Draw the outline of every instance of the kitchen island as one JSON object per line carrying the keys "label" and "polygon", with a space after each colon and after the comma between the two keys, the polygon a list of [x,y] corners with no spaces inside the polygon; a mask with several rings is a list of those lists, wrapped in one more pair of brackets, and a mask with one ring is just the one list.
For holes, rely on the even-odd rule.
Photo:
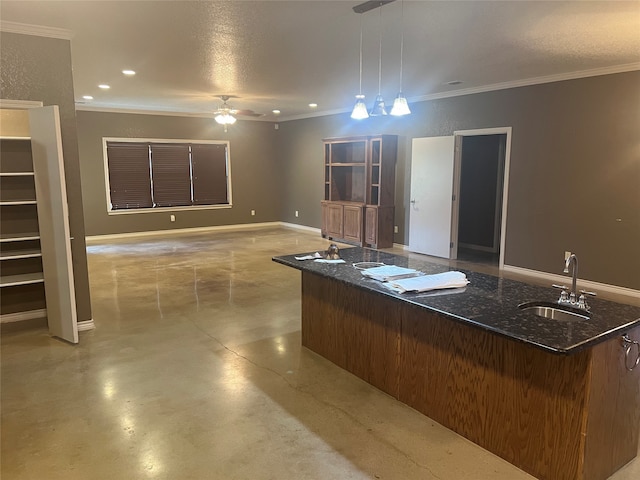
{"label": "kitchen island", "polygon": [[340,250],[345,264],[329,264],[295,260],[294,255],[274,257],[274,261],[302,271],[302,344],[392,396],[540,479],[605,479],[637,455],[640,418],[640,367],[630,370],[633,365],[622,340],[624,334],[637,341],[640,337],[640,308],[597,299],[592,300],[590,320],[551,320],[518,309],[518,304],[528,301],[556,301],[556,291],[519,282],[463,270],[470,282],[465,288],[418,293],[397,294],[376,280],[366,278],[352,265],[357,262],[378,262],[412,268],[430,274],[448,271],[449,267],[369,249],[353,248]]}

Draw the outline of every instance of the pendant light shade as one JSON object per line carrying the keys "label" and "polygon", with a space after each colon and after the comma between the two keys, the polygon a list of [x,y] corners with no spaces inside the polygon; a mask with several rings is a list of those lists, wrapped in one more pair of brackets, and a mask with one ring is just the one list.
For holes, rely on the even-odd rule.
{"label": "pendant light shade", "polygon": [[383,97],[379,94],[377,95],[370,113],[371,116],[380,116],[387,115],[387,112],[385,108],[385,103]]}
{"label": "pendant light shade", "polygon": [[355,105],[351,114],[351,118],[358,120],[365,119],[369,117],[369,113],[368,112],[367,107],[364,101],[364,95],[357,95],[356,98],[357,99]]}
{"label": "pendant light shade", "polygon": [[359,93],[356,97],[356,102],[353,109],[351,114],[351,118],[358,120],[365,119],[369,117],[368,111],[366,106],[364,102],[365,97],[362,93],[362,39],[363,35],[362,20],[362,15],[360,21],[360,39],[359,62]]}
{"label": "pendant light shade", "polygon": [[411,114],[411,112],[406,99],[400,91],[395,99],[391,110],[390,114],[394,116],[401,116]]}
{"label": "pendant light shade", "polygon": [[399,92],[394,101],[390,114],[394,116],[402,116],[411,114],[407,101],[402,92],[403,57],[404,35],[404,0],[402,0],[401,7],[401,37],[400,60],[400,85]]}
{"label": "pendant light shade", "polygon": [[387,115],[383,98],[381,94],[381,82],[382,60],[382,9],[380,5],[379,26],[379,70],[378,95],[377,95],[373,105],[371,111],[369,112],[370,116],[380,116]]}

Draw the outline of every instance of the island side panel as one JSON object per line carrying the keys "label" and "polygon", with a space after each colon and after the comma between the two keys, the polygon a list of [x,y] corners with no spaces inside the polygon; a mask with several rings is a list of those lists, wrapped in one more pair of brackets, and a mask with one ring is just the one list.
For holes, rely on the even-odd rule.
{"label": "island side panel", "polygon": [[591,352],[586,351],[570,356],[554,355],[470,326],[466,326],[435,313],[409,306],[403,311],[402,328],[399,400],[539,478],[553,480],[572,480],[582,478],[584,415]]}
{"label": "island side panel", "polygon": [[[585,479],[604,479],[634,458],[637,454],[640,429],[640,366],[629,372],[625,365],[625,354],[620,337],[616,337],[593,348],[593,357],[586,442],[585,465]],[[640,326],[629,332],[629,337],[640,342]],[[634,347],[632,354],[637,353]]]}
{"label": "island side panel", "polygon": [[380,302],[372,301],[375,297],[357,288],[307,272],[302,272],[302,345],[319,354],[378,388],[397,398],[399,376],[398,372],[401,306],[398,302]]}

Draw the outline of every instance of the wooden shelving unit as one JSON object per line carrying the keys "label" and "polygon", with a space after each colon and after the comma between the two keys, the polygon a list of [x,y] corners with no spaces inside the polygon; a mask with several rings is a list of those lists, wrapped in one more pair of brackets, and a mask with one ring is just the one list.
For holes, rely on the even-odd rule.
{"label": "wooden shelving unit", "polygon": [[38,219],[35,179],[30,139],[8,138],[0,138],[0,229],[0,312],[4,318],[18,314],[23,317],[33,317],[42,316],[46,306],[46,301]]}
{"label": "wooden shelving unit", "polygon": [[8,109],[3,111],[3,124],[7,125],[5,119],[14,119],[14,125],[22,124],[24,117],[28,119],[27,137],[6,136],[0,129],[0,322],[5,323],[46,318],[50,334],[72,343],[78,343],[77,319],[65,177],[59,112],[57,105],[30,109],[26,112]]}
{"label": "wooden shelving unit", "polygon": [[360,245],[381,248],[391,247],[393,243],[393,227],[395,176],[395,168],[397,153],[397,136],[389,135],[376,135],[327,139],[323,140],[325,153],[324,198],[322,202],[322,236]]}

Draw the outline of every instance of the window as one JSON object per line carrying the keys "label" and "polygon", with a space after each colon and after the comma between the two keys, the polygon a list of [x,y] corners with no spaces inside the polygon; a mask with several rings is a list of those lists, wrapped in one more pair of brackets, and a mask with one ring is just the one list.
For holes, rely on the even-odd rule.
{"label": "window", "polygon": [[231,205],[228,142],[208,142],[160,141],[156,142],[124,139],[104,139],[106,155],[107,183],[107,194],[110,211],[138,211],[146,209],[185,207],[197,208],[206,207],[227,207]]}

